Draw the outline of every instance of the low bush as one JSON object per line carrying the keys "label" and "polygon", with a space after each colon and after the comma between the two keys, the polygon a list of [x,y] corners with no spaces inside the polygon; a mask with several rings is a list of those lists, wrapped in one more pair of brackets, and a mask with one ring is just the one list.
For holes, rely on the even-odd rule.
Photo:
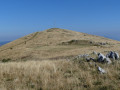
{"label": "low bush", "polygon": [[6,62],[8,62],[12,60],[9,58],[8,59],[4,59],[1,61],[5,63]]}

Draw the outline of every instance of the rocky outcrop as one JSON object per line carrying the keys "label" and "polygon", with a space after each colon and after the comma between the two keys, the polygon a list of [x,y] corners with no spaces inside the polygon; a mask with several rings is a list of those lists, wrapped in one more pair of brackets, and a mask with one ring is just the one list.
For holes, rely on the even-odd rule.
{"label": "rocky outcrop", "polygon": [[110,51],[112,52],[110,52],[105,56],[109,58],[110,58],[114,60],[118,60],[120,58],[118,53],[116,52]]}

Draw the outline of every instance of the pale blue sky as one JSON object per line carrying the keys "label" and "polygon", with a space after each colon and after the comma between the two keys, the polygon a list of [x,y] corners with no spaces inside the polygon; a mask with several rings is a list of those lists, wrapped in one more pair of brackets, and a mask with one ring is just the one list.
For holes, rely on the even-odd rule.
{"label": "pale blue sky", "polygon": [[81,32],[104,36],[118,40],[120,40],[119,38],[120,30],[120,0],[0,0],[0,41],[5,41],[14,40],[25,35],[38,31],[44,30],[50,28],[56,27],[57,28],[61,28],[73,30]]}

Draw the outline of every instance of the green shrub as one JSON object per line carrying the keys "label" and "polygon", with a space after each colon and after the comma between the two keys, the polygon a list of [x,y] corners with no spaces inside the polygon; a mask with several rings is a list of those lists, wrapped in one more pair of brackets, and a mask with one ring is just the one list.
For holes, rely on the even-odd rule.
{"label": "green shrub", "polygon": [[1,61],[5,63],[6,62],[8,62],[12,60],[9,58],[8,59],[4,59]]}

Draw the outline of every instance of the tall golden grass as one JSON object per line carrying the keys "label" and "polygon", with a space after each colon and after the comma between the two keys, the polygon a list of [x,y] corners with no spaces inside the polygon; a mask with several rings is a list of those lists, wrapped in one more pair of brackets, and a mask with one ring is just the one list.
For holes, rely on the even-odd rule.
{"label": "tall golden grass", "polygon": [[116,61],[110,65],[97,63],[99,64],[98,65],[105,69],[108,72],[105,74],[100,74],[95,66],[94,62],[87,62],[83,61],[77,62],[64,60],[60,60],[54,61],[46,60],[44,61],[35,61],[17,62],[12,62],[0,63],[0,90],[85,90],[119,90],[120,86],[120,62],[118,61]]}

